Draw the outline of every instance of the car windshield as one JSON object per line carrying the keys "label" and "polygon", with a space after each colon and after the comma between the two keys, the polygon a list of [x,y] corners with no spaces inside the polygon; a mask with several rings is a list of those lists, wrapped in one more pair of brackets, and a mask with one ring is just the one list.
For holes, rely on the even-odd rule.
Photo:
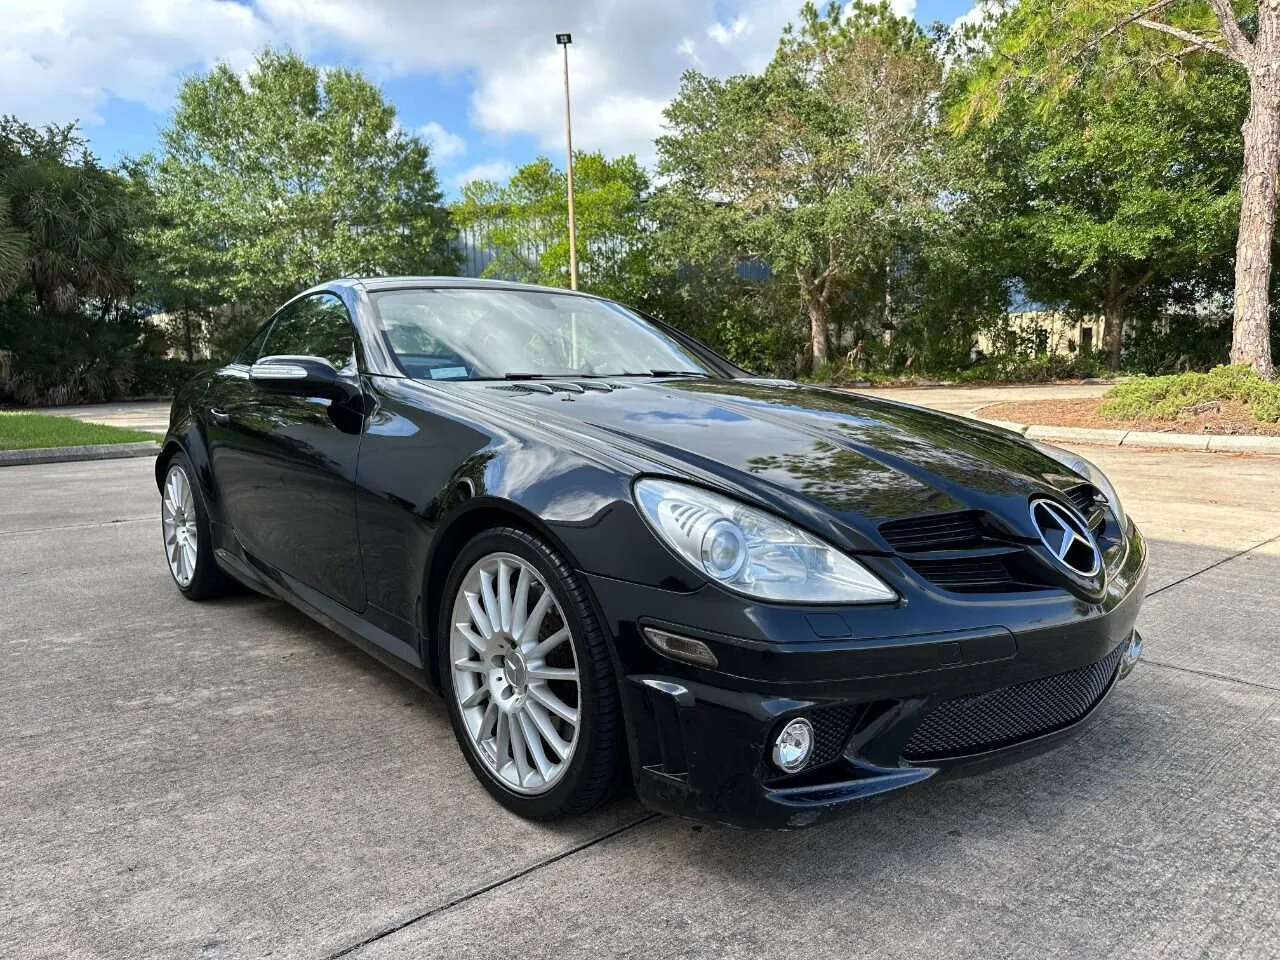
{"label": "car windshield", "polygon": [[702,360],[644,318],[614,303],[583,296],[550,292],[464,288],[417,288],[372,293],[371,298],[385,340],[408,377],[457,380],[646,375],[714,375]]}

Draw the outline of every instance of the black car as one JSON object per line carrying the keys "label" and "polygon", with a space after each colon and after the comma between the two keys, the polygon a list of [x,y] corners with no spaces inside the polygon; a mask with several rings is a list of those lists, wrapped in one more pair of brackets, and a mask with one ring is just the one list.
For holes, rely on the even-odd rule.
{"label": "black car", "polygon": [[157,467],[168,563],[180,590],[192,600],[216,596],[233,580],[291,603],[417,682],[443,694],[466,760],[491,794],[512,810],[535,819],[584,812],[607,798],[629,773],[641,800],[661,811],[740,825],[803,826],[854,800],[930,778],[999,764],[1054,745],[1081,728],[1137,660],[1142,641],[1134,628],[1147,572],[1146,546],[1105,475],[1079,456],[970,420],[855,394],[753,377],[671,327],[599,297],[523,285],[458,279],[384,278],[333,281],[296,296],[264,324],[234,362],[181,388]]}

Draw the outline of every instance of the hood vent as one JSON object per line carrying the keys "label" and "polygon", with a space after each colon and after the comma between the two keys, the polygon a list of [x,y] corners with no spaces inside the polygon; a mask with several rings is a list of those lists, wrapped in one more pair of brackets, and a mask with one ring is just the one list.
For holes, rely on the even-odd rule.
{"label": "hood vent", "polygon": [[517,382],[491,385],[489,389],[526,396],[534,393],[551,394],[555,392],[549,385],[536,382]]}
{"label": "hood vent", "polygon": [[564,393],[574,395],[590,392],[610,393],[617,390],[626,389],[628,385],[604,380],[593,379],[565,380],[523,380],[500,384],[491,385],[490,389],[521,395]]}

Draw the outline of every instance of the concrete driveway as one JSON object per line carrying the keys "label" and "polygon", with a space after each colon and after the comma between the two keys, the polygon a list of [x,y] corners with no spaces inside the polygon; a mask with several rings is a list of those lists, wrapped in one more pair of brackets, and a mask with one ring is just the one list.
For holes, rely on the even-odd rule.
{"label": "concrete driveway", "polygon": [[458,751],[441,704],[284,605],[250,596],[193,605],[173,588],[160,551],[156,493],[147,459],[7,468],[0,475],[0,957],[68,958],[717,957],[1039,957],[1280,957],[1280,500],[1280,459],[1093,449],[1154,543],[1145,660],[1086,733],[1058,752],[977,779],[933,784],[867,805],[845,818],[802,833],[743,833],[657,817],[625,799],[588,818],[550,826],[524,822],[500,810],[474,781]]}

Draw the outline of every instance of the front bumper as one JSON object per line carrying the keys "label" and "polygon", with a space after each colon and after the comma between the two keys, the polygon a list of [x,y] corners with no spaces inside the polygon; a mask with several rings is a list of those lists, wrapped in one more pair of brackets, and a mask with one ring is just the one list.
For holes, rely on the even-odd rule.
{"label": "front bumper", "polygon": [[[717,623],[715,598],[666,591],[598,577],[588,577],[614,636],[634,779],[640,799],[661,812],[739,826],[789,828],[806,826],[857,800],[931,778],[979,772],[1053,748],[1094,720],[1117,682],[1132,668],[1140,642],[1134,627],[1146,584],[1146,547],[1134,528],[1125,560],[1112,575],[1105,599],[1093,604],[1062,592],[1024,597],[951,598],[912,597],[911,635],[794,638],[802,621],[816,632],[829,612],[790,611],[792,630],[777,633],[776,608],[735,609],[724,616],[759,627],[755,637],[729,636],[710,628]],[[772,741],[785,723],[798,715],[813,719],[818,734],[814,760],[801,772],[785,776],[770,761]],[[703,640],[720,659],[717,670],[677,662],[653,651],[640,636],[646,623]]]}

